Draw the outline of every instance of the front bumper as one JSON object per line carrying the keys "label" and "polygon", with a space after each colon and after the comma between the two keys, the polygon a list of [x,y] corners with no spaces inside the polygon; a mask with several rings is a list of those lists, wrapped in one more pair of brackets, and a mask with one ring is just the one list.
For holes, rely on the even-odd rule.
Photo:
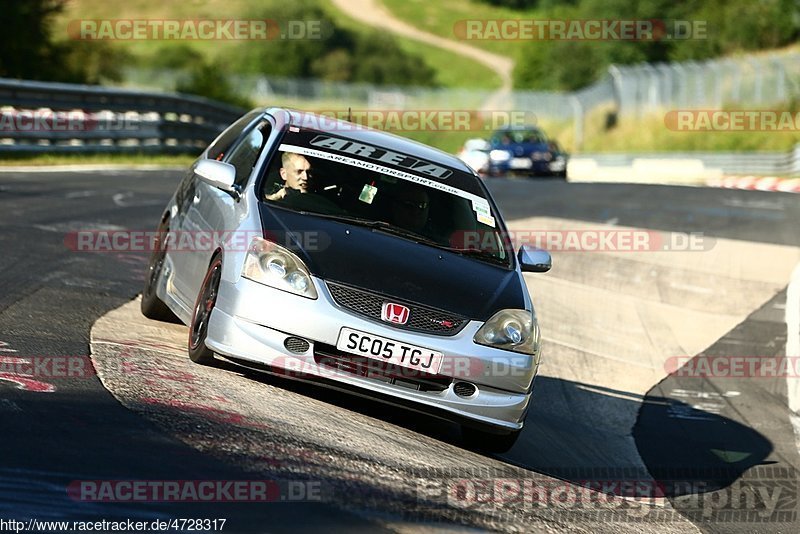
{"label": "front bumper", "polygon": [[[215,308],[211,315],[206,345],[221,355],[268,367],[287,377],[313,381],[447,419],[488,430],[506,432],[521,429],[530,400],[532,387],[539,363],[530,356],[477,345],[471,340],[482,322],[472,321],[454,336],[438,336],[398,329],[349,312],[335,304],[324,282],[314,278],[319,298],[312,300],[269,287],[241,277],[234,283],[222,280]],[[411,389],[408,384],[392,383],[352,373],[320,363],[318,347],[334,347],[343,326],[442,352],[444,356],[441,374],[453,379],[441,391]],[[309,342],[309,349],[300,354],[291,353],[283,344],[288,337],[300,337]],[[455,384],[466,381],[476,387],[476,393],[466,398],[455,394]]]}
{"label": "front bumper", "polygon": [[[512,175],[545,176],[554,176],[562,174],[566,171],[566,167],[567,163],[565,159],[562,158],[548,161],[542,160],[530,160],[530,167],[516,167],[511,165],[510,161],[496,162],[498,161],[490,161],[487,168],[490,175],[503,175],[508,174]],[[529,158],[519,158],[527,160]]]}

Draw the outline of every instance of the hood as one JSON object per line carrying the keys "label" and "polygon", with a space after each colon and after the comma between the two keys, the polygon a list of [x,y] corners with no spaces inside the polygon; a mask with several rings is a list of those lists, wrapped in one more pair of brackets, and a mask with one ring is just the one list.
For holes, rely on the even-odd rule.
{"label": "hood", "polygon": [[498,310],[506,308],[525,308],[524,290],[517,272],[369,228],[347,223],[270,207],[260,202],[259,207],[265,236],[291,250],[302,259],[313,275],[328,281],[337,282],[395,297],[401,300],[425,305],[477,320],[486,320]]}

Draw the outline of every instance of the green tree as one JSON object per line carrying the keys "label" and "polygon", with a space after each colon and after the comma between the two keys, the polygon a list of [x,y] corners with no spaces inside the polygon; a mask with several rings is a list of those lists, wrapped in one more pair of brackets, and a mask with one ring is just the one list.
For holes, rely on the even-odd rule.
{"label": "green tree", "polygon": [[59,78],[59,68],[63,50],[52,42],[49,30],[53,17],[64,9],[65,0],[3,0],[0,4],[2,8],[4,28],[0,37],[0,76],[14,78],[39,80]]}
{"label": "green tree", "polygon": [[183,70],[190,66],[203,61],[204,56],[193,47],[184,42],[182,43],[172,43],[160,46],[152,56],[148,64],[152,67],[158,69]]}
{"label": "green tree", "polygon": [[371,32],[361,34],[336,25],[327,15],[317,0],[299,0],[290,4],[282,2],[268,2],[248,17],[256,19],[308,21],[319,21],[323,30],[320,38],[286,39],[277,38],[264,42],[246,42],[237,47],[226,56],[226,64],[235,72],[281,77],[306,78],[319,78],[324,80],[352,82],[356,81],[380,84],[415,85],[435,85],[435,73],[421,58],[403,51],[395,39],[385,33]]}
{"label": "green tree", "polygon": [[405,53],[399,47],[395,39],[384,33],[371,32],[359,36],[354,53],[354,71],[353,81],[357,81],[385,85],[412,86],[427,86],[434,85],[435,71],[426,64],[421,58]]}
{"label": "green tree", "polygon": [[688,60],[701,60],[738,52],[775,48],[795,42],[800,34],[800,12],[797,0],[688,0],[682,3],[669,0],[641,0],[632,3],[628,0],[582,0],[573,7],[557,7],[542,11],[541,19],[570,20],[647,20],[660,21],[664,28],[672,33],[676,20],[706,31],[703,35],[694,34],[687,39],[664,37],[656,40],[604,41],[534,41],[525,46],[517,62],[514,74],[515,85],[519,88],[566,90],[582,87],[602,77],[610,64],[632,64],[644,62],[664,62]]}
{"label": "green tree", "polygon": [[0,39],[0,77],[34,80],[45,80],[75,83],[100,83],[106,81],[120,81],[122,77],[121,66],[133,63],[134,57],[106,41],[88,41],[72,40],[55,42],[50,33],[56,15],[64,10],[65,0],[0,0],[4,26]]}
{"label": "green tree", "polygon": [[202,62],[197,62],[190,68],[188,80],[177,85],[177,91],[200,96],[248,109],[253,107],[252,102],[238,94],[230,83],[225,69],[219,64],[213,64]]}
{"label": "green tree", "polygon": [[71,83],[77,83],[100,84],[108,82],[121,82],[123,78],[123,66],[135,64],[135,57],[125,50],[118,48],[106,41],[77,41],[59,45],[59,54],[62,62],[58,72],[52,75],[50,79]]}

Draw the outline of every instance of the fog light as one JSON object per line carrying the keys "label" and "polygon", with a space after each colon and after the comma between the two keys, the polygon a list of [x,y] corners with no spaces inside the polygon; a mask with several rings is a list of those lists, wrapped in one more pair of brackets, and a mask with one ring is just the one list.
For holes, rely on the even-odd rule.
{"label": "fog light", "polygon": [[310,346],[309,342],[302,338],[293,336],[285,339],[284,344],[285,348],[291,352],[297,354],[301,354],[305,353],[309,350]]}
{"label": "fog light", "polygon": [[454,392],[457,396],[466,398],[472,396],[476,393],[477,389],[473,384],[465,382],[456,382],[453,388]]}

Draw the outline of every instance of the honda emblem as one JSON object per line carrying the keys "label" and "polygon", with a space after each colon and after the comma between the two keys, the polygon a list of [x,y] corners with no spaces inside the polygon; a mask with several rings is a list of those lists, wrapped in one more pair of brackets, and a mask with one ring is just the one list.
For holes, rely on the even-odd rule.
{"label": "honda emblem", "polygon": [[397,324],[406,324],[410,312],[409,308],[400,304],[385,302],[382,306],[381,318],[385,321]]}

